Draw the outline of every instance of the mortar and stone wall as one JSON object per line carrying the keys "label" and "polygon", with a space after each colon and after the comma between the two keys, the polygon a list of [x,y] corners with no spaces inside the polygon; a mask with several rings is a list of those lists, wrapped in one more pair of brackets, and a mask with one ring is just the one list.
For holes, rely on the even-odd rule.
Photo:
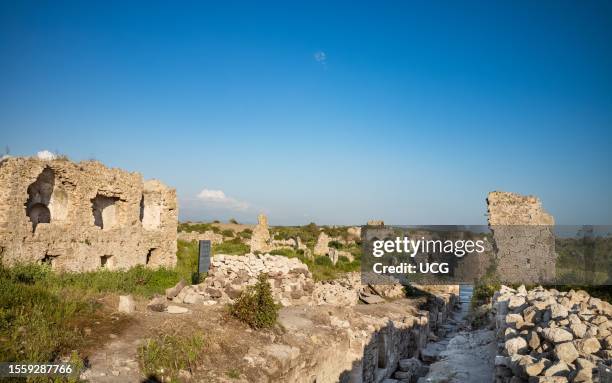
{"label": "mortar and stone wall", "polygon": [[129,268],[137,265],[173,267],[176,263],[176,244],[177,214],[176,191],[155,180],[144,181],[140,173],[132,173],[117,169],[110,169],[96,161],[85,161],[77,163],[62,159],[44,160],[37,158],[8,158],[0,161],[0,261],[6,265],[37,262],[50,264],[53,269],[68,271],[91,271],[102,267],[112,270]]}
{"label": "mortar and stone wall", "polygon": [[494,191],[488,194],[487,200],[488,210],[488,222],[494,237],[498,277],[502,275],[504,283],[522,283],[541,284],[554,282],[556,258],[555,249],[555,239],[553,231],[554,221],[553,217],[544,210],[539,199],[533,196],[523,196],[515,193]]}

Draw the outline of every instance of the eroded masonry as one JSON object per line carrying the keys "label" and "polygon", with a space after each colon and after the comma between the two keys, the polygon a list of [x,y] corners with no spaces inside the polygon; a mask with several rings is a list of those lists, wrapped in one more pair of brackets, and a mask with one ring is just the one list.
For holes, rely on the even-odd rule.
{"label": "eroded masonry", "polygon": [[556,270],[555,236],[553,231],[554,218],[543,209],[541,201],[536,196],[524,196],[514,193],[495,191],[488,194],[487,200],[488,210],[488,220],[495,241],[497,268],[497,275],[502,276],[505,283],[526,283],[539,284],[555,282]]}
{"label": "eroded masonry", "polygon": [[176,242],[177,214],[176,191],[156,180],[144,181],[140,174],[119,169],[111,169],[96,161],[87,161],[76,163],[61,159],[43,160],[36,158],[9,158],[0,161],[0,260],[7,265],[34,262],[49,263],[54,270],[84,271],[106,268],[111,270],[143,265],[150,267],[174,266],[176,262]]}

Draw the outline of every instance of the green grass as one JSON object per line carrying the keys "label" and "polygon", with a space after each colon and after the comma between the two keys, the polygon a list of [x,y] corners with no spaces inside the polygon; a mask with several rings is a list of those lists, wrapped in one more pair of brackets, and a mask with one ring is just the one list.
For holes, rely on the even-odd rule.
{"label": "green grass", "polygon": [[179,223],[177,229],[178,232],[184,231],[187,232],[196,231],[194,232],[204,233],[207,231],[213,231],[214,233],[221,234],[221,229],[217,226],[210,223]]}
{"label": "green grass", "polygon": [[218,244],[213,245],[213,254],[243,255],[249,252],[251,247],[241,242],[239,238],[234,238],[234,239]]}
{"label": "green grass", "polygon": [[76,289],[64,289],[60,286],[45,283],[51,272],[43,267],[22,266],[10,271],[0,266],[0,361],[24,361],[43,362],[54,361],[59,356],[67,353],[83,341],[82,333],[74,328],[81,319],[92,317],[99,306],[91,296]]}
{"label": "green grass", "polygon": [[9,269],[0,266],[0,361],[26,361],[49,362],[79,347],[84,341],[82,330],[87,322],[91,322],[98,312],[100,305],[96,299],[102,293],[132,294],[147,297],[157,293],[163,293],[165,289],[174,285],[182,278],[189,282],[197,268],[197,244],[179,241],[177,254],[178,260],[176,268],[151,270],[140,266],[124,271],[99,270],[94,272],[78,273],[57,273],[50,270],[49,266],[37,264],[17,265]]}
{"label": "green grass", "polygon": [[144,373],[150,378],[154,378],[160,381],[167,382],[179,382],[179,370],[185,370],[192,373],[202,361],[204,355],[205,339],[201,334],[197,334],[190,336],[172,335],[164,334],[152,339],[148,339],[146,343],[138,349],[138,355],[141,368]]}
{"label": "green grass", "polygon": [[316,257],[314,260],[308,259],[304,257],[303,252],[287,248],[273,250],[269,253],[272,255],[278,255],[285,256],[289,258],[297,258],[302,262],[307,265],[312,274],[315,281],[336,279],[348,272],[353,272],[361,270],[361,248],[358,246],[354,246],[347,249],[353,254],[355,260],[351,262],[344,256],[339,257],[338,263],[334,266],[329,258],[325,256]]}
{"label": "green grass", "polygon": [[240,375],[240,371],[236,369],[231,369],[227,371],[226,375],[231,379],[239,379],[241,374]]}

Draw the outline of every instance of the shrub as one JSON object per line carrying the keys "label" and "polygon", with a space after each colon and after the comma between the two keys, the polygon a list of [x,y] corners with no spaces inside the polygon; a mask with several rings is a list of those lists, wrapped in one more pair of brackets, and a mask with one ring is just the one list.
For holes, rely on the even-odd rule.
{"label": "shrub", "polygon": [[337,249],[342,249],[343,245],[339,242],[334,240],[329,242],[328,246]]}
{"label": "shrub", "polygon": [[473,288],[473,294],[471,299],[471,303],[472,307],[476,307],[482,304],[490,301],[494,293],[501,288],[501,284],[493,278],[486,276],[480,280],[476,282]]}
{"label": "shrub", "polygon": [[325,266],[333,266],[333,264],[330,258],[326,256],[320,256],[315,259],[315,264]]}
{"label": "shrub", "polygon": [[344,256],[339,256],[338,259],[338,263],[350,263],[350,261],[348,257]]}
{"label": "shrub", "polygon": [[252,237],[252,231],[248,230],[249,231],[246,230],[239,232],[238,235],[240,238],[249,239]]}
{"label": "shrub", "polygon": [[214,230],[215,227],[208,223],[199,223],[195,224],[187,223],[179,223],[176,231],[181,232],[181,231],[188,232],[194,231],[196,232],[203,233],[207,231]]}
{"label": "shrub", "polygon": [[239,224],[239,223],[236,219],[232,218],[229,220],[229,223],[234,224]]}
{"label": "shrub", "polygon": [[253,286],[249,286],[243,291],[234,304],[230,305],[230,311],[233,316],[246,323],[254,329],[269,328],[273,327],[276,323],[278,316],[279,306],[274,302],[271,287],[268,281],[268,275],[264,273],[259,274],[257,283]]}
{"label": "shrub", "polygon": [[230,229],[226,229],[221,232],[221,234],[225,237],[234,237],[235,235],[234,231]]}

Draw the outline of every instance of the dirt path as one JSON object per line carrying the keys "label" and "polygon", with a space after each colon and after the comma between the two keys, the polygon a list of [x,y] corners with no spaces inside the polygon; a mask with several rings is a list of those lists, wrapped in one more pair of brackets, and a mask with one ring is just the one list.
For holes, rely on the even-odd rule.
{"label": "dirt path", "polygon": [[421,353],[423,360],[431,363],[429,373],[417,382],[422,383],[473,383],[492,382],[494,375],[494,362],[497,346],[494,331],[485,329],[468,331],[462,329],[467,328],[465,320],[471,296],[471,287],[468,292],[461,292],[461,308],[455,313],[453,318],[444,327],[447,331],[446,337],[438,341],[430,343]]}
{"label": "dirt path", "polygon": [[419,380],[419,383],[434,383],[438,382],[459,383],[479,383],[492,381],[494,372],[494,360],[496,352],[496,345],[493,331],[489,330],[478,330],[469,332],[460,332],[449,340],[445,349],[439,353],[440,360],[430,365],[430,370],[426,377]]}

